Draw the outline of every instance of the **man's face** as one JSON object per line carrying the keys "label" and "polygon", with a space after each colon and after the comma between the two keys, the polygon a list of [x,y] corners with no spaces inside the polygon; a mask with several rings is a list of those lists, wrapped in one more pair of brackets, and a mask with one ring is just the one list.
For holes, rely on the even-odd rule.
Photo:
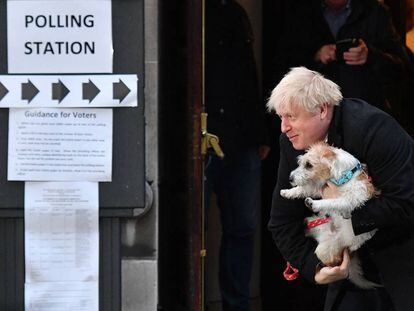
{"label": "man's face", "polygon": [[326,5],[332,9],[337,10],[341,9],[342,8],[346,5],[348,0],[325,0]]}
{"label": "man's face", "polygon": [[294,103],[290,104],[279,111],[277,113],[281,119],[281,131],[286,134],[293,146],[297,150],[305,150],[312,144],[325,139],[329,127],[330,119],[328,111],[331,107],[324,105],[317,112],[312,113],[300,107]]}

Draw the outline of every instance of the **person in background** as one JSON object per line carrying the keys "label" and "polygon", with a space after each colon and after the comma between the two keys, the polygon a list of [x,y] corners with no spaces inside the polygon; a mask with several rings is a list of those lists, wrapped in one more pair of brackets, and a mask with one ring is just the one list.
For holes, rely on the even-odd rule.
{"label": "person in background", "polygon": [[[268,108],[276,113],[281,119],[280,158],[277,182],[273,196],[272,208],[268,227],[278,248],[286,260],[299,270],[299,274],[310,282],[318,284],[329,284],[324,311],[409,311],[414,309],[414,183],[414,141],[391,116],[362,100],[343,98],[338,85],[316,72],[303,67],[297,67],[292,69],[274,89],[268,103]],[[381,191],[378,197],[371,199],[361,208],[354,211],[348,224],[355,235],[377,229],[376,234],[357,251],[362,264],[365,277],[382,286],[369,290],[364,290],[356,287],[347,280],[349,260],[348,251],[344,251],[342,264],[334,267],[324,266],[315,255],[316,242],[304,234],[304,219],[312,214],[302,200],[287,200],[280,196],[280,190],[290,188],[289,175],[297,166],[297,157],[305,152],[306,148],[319,141],[326,141],[331,145],[344,149],[366,164],[375,187]],[[324,197],[335,198],[338,188],[332,184],[324,189]]]}
{"label": "person in background", "polygon": [[219,137],[221,146],[225,155],[222,159],[211,153],[207,158],[205,165],[205,202],[208,209],[212,192],[216,193],[222,228],[219,264],[219,279],[223,311],[249,311],[249,287],[252,268],[254,235],[257,225],[260,206],[261,160],[265,158],[269,152],[267,132],[265,125],[265,108],[260,99],[258,80],[253,50],[253,35],[249,20],[243,8],[235,0],[206,0],[206,18],[205,93],[206,112],[208,113],[208,130]]}
{"label": "person in background", "polygon": [[402,47],[402,43],[393,26],[388,10],[376,0],[299,0],[289,2],[288,13],[279,51],[275,56],[275,72],[283,74],[291,67],[304,66],[322,73],[340,86],[344,96],[360,98],[381,109],[388,110],[392,108],[386,98],[384,87],[402,75],[404,71],[406,58]]}

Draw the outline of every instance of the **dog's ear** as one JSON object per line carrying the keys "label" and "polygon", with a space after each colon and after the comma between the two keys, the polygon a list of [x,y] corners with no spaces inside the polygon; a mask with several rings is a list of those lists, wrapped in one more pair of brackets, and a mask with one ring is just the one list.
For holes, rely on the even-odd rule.
{"label": "dog's ear", "polygon": [[329,147],[325,148],[324,147],[323,153],[323,157],[328,159],[331,160],[335,159],[337,156],[333,149]]}

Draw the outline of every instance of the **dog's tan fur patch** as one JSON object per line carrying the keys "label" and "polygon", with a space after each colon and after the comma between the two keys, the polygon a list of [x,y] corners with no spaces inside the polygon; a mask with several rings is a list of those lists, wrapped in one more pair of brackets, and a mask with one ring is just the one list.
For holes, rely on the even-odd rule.
{"label": "dog's tan fur patch", "polygon": [[315,163],[313,172],[314,172],[313,176],[310,178],[314,181],[329,179],[330,175],[331,174],[330,169],[326,164],[322,163]]}

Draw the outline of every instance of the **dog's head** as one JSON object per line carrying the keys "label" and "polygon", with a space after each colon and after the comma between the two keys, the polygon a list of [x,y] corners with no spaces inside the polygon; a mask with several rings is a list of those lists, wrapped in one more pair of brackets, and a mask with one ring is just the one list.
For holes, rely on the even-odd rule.
{"label": "dog's head", "polygon": [[353,167],[358,163],[357,159],[347,152],[341,149],[329,146],[328,144],[321,142],[313,145],[309,148],[305,154],[298,157],[298,168],[291,172],[290,176],[290,180],[293,186],[310,186],[316,189],[320,189],[332,178],[336,179],[340,177],[343,172]]}

